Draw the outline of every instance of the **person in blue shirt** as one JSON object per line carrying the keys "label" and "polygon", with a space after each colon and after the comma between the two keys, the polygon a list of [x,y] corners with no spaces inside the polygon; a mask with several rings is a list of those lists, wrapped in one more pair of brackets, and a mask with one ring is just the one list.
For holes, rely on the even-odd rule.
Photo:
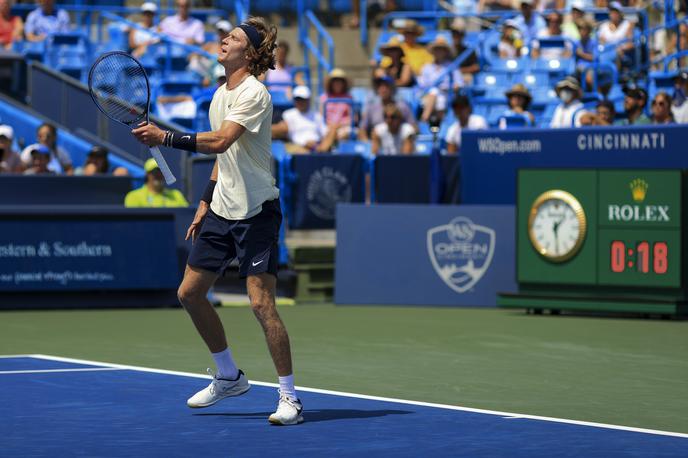
{"label": "person in blue shirt", "polygon": [[583,19],[576,23],[580,35],[580,39],[577,43],[575,51],[576,65],[576,69],[581,81],[584,77],[588,87],[592,86],[593,79],[592,70],[586,70],[587,64],[593,61],[597,45],[597,41],[592,37],[593,25],[589,20]]}
{"label": "person in blue shirt", "polygon": [[514,20],[523,37],[524,43],[529,46],[531,40],[535,39],[540,31],[546,28],[546,22],[538,13],[534,12],[534,0],[521,0],[520,5],[521,14],[517,16]]}
{"label": "person in blue shirt", "polygon": [[70,18],[66,11],[62,10],[58,10],[54,8],[54,0],[38,0],[39,7],[32,11],[27,17],[25,28],[25,34],[28,41],[43,41],[49,34],[56,33],[68,32],[70,28]]}

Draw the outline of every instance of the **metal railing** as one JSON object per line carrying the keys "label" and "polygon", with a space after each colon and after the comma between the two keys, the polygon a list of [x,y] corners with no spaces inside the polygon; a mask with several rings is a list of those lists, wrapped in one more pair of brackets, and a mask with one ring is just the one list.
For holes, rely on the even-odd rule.
{"label": "metal railing", "polygon": [[[297,4],[299,31],[299,43],[302,45],[304,54],[304,65],[310,68],[310,55],[314,57],[317,63],[318,85],[318,93],[322,93],[324,77],[328,73],[334,68],[334,42],[331,36],[316,16],[311,10],[304,10],[304,0],[298,0]],[[310,39],[311,27],[316,33],[316,38],[317,44]],[[327,59],[324,52],[325,45],[327,46]]]}

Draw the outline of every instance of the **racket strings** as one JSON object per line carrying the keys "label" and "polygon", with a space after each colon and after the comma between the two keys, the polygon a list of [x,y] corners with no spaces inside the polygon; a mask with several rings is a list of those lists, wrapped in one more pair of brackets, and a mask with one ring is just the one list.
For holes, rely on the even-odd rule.
{"label": "racket strings", "polygon": [[92,92],[96,102],[108,116],[126,124],[131,124],[144,120],[148,107],[149,90],[144,69],[131,57],[121,54],[111,54],[100,60],[91,71],[90,82]]}

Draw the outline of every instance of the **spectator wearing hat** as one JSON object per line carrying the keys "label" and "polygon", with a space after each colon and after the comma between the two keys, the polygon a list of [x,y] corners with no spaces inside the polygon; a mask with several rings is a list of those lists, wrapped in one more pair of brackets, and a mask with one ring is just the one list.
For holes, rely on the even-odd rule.
{"label": "spectator wearing hat", "polygon": [[470,48],[464,43],[465,35],[465,21],[461,20],[455,20],[452,24],[451,29],[453,49],[453,54],[458,57],[468,50],[470,49],[466,57],[459,66],[460,71],[466,84],[469,85],[472,83],[474,75],[480,71],[480,67],[477,53],[475,48]]}
{"label": "spectator wearing hat", "polygon": [[647,93],[643,88],[633,84],[630,84],[624,87],[623,91],[625,95],[624,100],[625,119],[618,120],[616,125],[646,125],[652,123],[651,119],[644,113],[648,98]]}
{"label": "spectator wearing hat", "polygon": [[128,170],[123,167],[117,167],[113,169],[111,167],[108,156],[108,150],[105,148],[97,145],[92,147],[88,154],[84,165],[75,170],[75,175],[81,175],[88,176],[101,175],[128,176],[129,174]]}
{"label": "spectator wearing hat", "polygon": [[131,54],[135,57],[139,58],[144,55],[150,45],[160,42],[157,36],[154,24],[154,18],[158,9],[156,4],[152,2],[144,2],[140,8],[141,20],[138,25],[145,29],[133,28],[130,29],[128,39],[131,50]]}
{"label": "spectator wearing hat", "polygon": [[131,191],[126,195],[124,203],[125,207],[134,208],[153,208],[188,207],[188,202],[179,190],[165,187],[165,182],[162,172],[153,158],[149,158],[144,164],[145,178],[145,182],[142,187]]}
{"label": "spectator wearing hat", "polygon": [[555,38],[565,39],[561,26],[563,21],[563,17],[559,12],[553,11],[547,15],[547,27],[539,31],[536,39],[531,42],[531,56],[534,58],[541,58],[547,60],[553,60],[571,57],[573,50],[572,44],[567,38],[564,42],[563,47],[547,47],[541,50],[540,39]]}
{"label": "spectator wearing hat", "polygon": [[461,133],[465,130],[481,130],[489,128],[486,120],[482,116],[472,113],[472,106],[469,98],[466,95],[460,94],[455,96],[452,102],[452,107],[456,120],[448,129],[445,139],[447,146],[447,152],[450,154],[459,154],[461,145]]}
{"label": "spectator wearing hat", "polygon": [[37,136],[38,142],[27,147],[21,152],[20,156],[25,165],[30,165],[33,161],[31,154],[35,147],[40,144],[46,146],[50,153],[50,159],[48,167],[52,172],[59,174],[72,174],[73,171],[72,160],[67,151],[57,145],[57,140],[58,136],[57,129],[53,124],[47,123],[42,123],[37,130]]}
{"label": "spectator wearing hat", "polygon": [[295,107],[287,110],[282,115],[282,120],[272,126],[272,138],[284,138],[288,140],[286,148],[289,153],[298,154],[316,152],[329,152],[336,138],[337,126],[327,127],[321,113],[311,109],[311,90],[305,86],[297,86],[293,91],[293,98]]}
{"label": "spectator wearing hat", "polygon": [[674,96],[673,94],[672,111],[676,122],[684,124],[688,123],[688,71],[680,71],[674,82],[675,86]]}
{"label": "spectator wearing hat", "polygon": [[23,38],[24,23],[20,16],[13,16],[11,13],[11,8],[13,4],[13,0],[0,0],[0,47],[7,49],[11,49],[14,42],[21,41]]}
{"label": "spectator wearing hat", "polygon": [[604,22],[599,26],[597,36],[599,44],[606,47],[615,45],[618,62],[620,66],[630,59],[629,53],[633,52],[634,46],[632,39],[634,27],[632,23],[624,18],[621,4],[617,1],[611,1],[608,6],[609,16],[609,20]]}
{"label": "spectator wearing hat", "polygon": [[438,36],[428,47],[433,57],[433,61],[424,67],[418,80],[418,84],[420,88],[428,91],[422,102],[423,106],[423,111],[421,117],[422,121],[427,122],[433,113],[437,114],[441,118],[446,110],[449,91],[458,89],[464,85],[462,75],[458,69],[454,70],[446,76],[437,85],[436,81],[451,63],[452,53],[450,45],[443,36]]}
{"label": "spectator wearing hat", "polygon": [[374,71],[374,77],[378,77],[388,76],[394,79],[395,87],[409,87],[415,85],[415,80],[413,72],[405,60],[405,55],[398,37],[392,37],[389,41],[380,47],[381,54],[385,57],[378,68]]}
{"label": "spectator wearing hat", "polygon": [[502,26],[502,32],[498,46],[499,57],[503,59],[514,58],[518,57],[523,43],[522,41],[520,32],[516,23],[513,19],[507,19]]}
{"label": "spectator wearing hat", "polygon": [[424,28],[413,20],[406,20],[403,27],[398,30],[403,35],[404,40],[401,44],[405,59],[405,61],[410,67],[415,77],[418,77],[421,73],[423,67],[433,61],[433,56],[425,47],[417,42],[419,36],[424,33]]}
{"label": "spectator wearing hat", "polygon": [[395,99],[395,86],[394,81],[389,75],[374,79],[374,87],[377,95],[369,101],[364,107],[361,121],[359,125],[359,138],[365,141],[369,139],[373,127],[384,122],[384,107],[389,104],[393,104],[397,106],[403,118],[404,122],[410,124],[415,127],[416,122],[411,109],[408,104],[403,101]]}
{"label": "spectator wearing hat", "polygon": [[577,43],[580,39],[580,25],[582,21],[586,21],[585,13],[585,9],[594,7],[593,3],[582,0],[572,0],[570,6],[570,14],[567,15],[562,25],[562,34]]}
{"label": "spectator wearing hat", "polygon": [[413,125],[405,122],[402,114],[398,107],[393,102],[384,106],[384,122],[374,126],[372,133],[371,152],[376,155],[412,155],[415,148],[415,139],[416,131]]}
{"label": "spectator wearing hat", "polygon": [[319,100],[321,112],[324,118],[325,124],[329,126],[339,126],[337,137],[340,139],[345,139],[351,135],[352,123],[354,116],[352,105],[343,101],[333,101],[328,103],[328,101],[335,99],[342,99],[354,101],[349,91],[351,84],[347,74],[341,69],[335,67],[329,74],[325,83],[325,93],[321,95]]}
{"label": "spectator wearing hat", "polygon": [[527,125],[531,126],[534,125],[535,119],[532,113],[528,111],[529,106],[532,100],[532,96],[526,86],[520,83],[512,85],[511,89],[505,92],[505,96],[507,97],[508,109],[501,115],[499,127],[504,130],[507,126],[504,117],[519,116],[523,117]]}
{"label": "spectator wearing hat", "polygon": [[542,30],[546,28],[546,24],[543,18],[538,13],[534,11],[534,0],[520,0],[520,9],[521,13],[514,20],[522,35],[525,45],[530,45],[531,40],[535,39]]}
{"label": "spectator wearing hat", "polygon": [[27,41],[42,41],[46,39],[49,34],[69,32],[70,26],[70,19],[68,13],[64,10],[54,8],[54,0],[39,0],[39,7],[29,13],[27,17],[24,29]]}
{"label": "spectator wearing hat", "polygon": [[305,85],[305,82],[302,71],[294,74],[292,66],[288,63],[289,45],[287,41],[282,40],[278,42],[275,54],[275,68],[267,70],[259,79],[263,80],[271,92],[285,92],[290,99],[292,97],[291,93],[293,85]]}
{"label": "spectator wearing hat", "polygon": [[177,13],[162,20],[160,24],[160,28],[161,32],[173,40],[182,43],[194,45],[202,45],[205,40],[205,36],[203,23],[199,20],[190,16],[191,0],[176,0]]}
{"label": "spectator wearing hat", "polygon": [[23,165],[19,155],[12,147],[12,143],[14,138],[14,132],[11,126],[7,125],[0,125],[0,173],[21,173],[24,169],[24,165]]}
{"label": "spectator wearing hat", "polygon": [[579,82],[575,77],[569,76],[558,82],[555,88],[557,94],[561,101],[555,110],[550,123],[550,128],[560,128],[581,127],[580,116],[583,112],[583,105],[580,100],[582,94]]}
{"label": "spectator wearing hat", "polygon": [[48,168],[51,161],[51,151],[44,145],[38,144],[36,145],[32,145],[29,154],[31,159],[29,167],[23,172],[26,175],[51,175],[56,173],[52,170]]}
{"label": "spectator wearing hat", "polygon": [[652,113],[651,120],[652,124],[670,124],[675,122],[671,109],[671,104],[672,100],[670,95],[664,91],[660,91],[655,96],[651,104],[651,109]]}

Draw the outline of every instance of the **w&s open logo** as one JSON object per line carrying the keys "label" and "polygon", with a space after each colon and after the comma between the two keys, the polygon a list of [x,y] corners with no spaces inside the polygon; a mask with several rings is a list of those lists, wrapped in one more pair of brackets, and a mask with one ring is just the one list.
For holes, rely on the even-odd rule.
{"label": "w&s open logo", "polygon": [[435,227],[428,230],[427,235],[427,246],[429,257],[436,272],[447,285],[458,293],[464,293],[474,286],[482,277],[488,269],[493,257],[496,240],[495,231],[490,228],[474,224],[468,217],[456,217],[448,224]]}

